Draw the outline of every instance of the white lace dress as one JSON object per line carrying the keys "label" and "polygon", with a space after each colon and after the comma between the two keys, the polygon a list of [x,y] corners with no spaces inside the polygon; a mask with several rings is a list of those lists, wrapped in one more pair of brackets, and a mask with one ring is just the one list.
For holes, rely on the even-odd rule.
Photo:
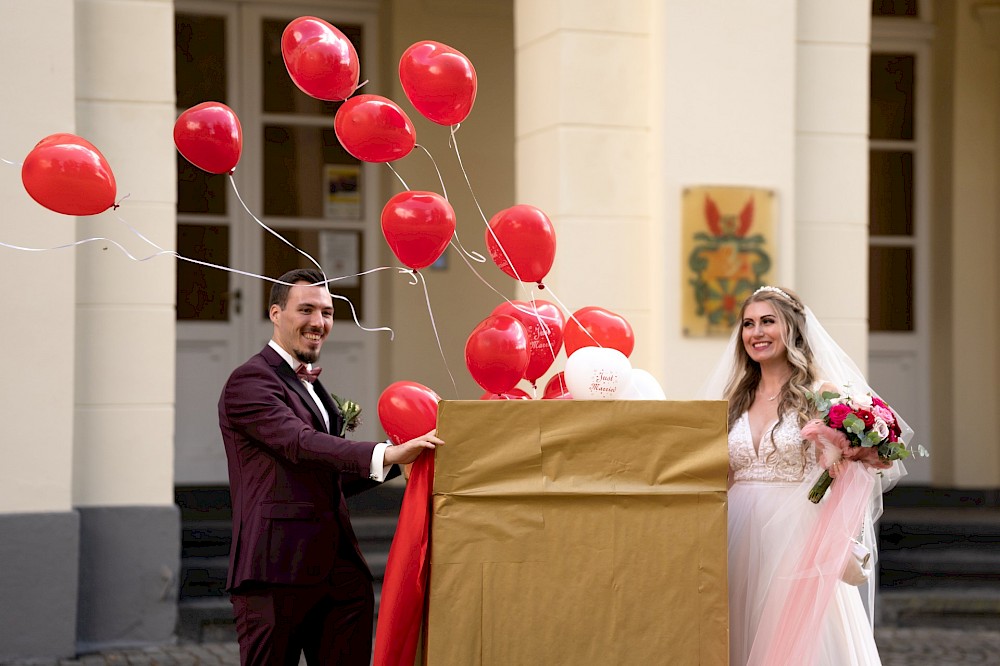
{"label": "white lace dress", "polygon": [[[729,435],[729,452],[732,484],[728,502],[728,559],[730,614],[730,666],[745,666],[750,659],[754,643],[758,640],[758,650],[754,654],[754,663],[761,663],[758,630],[762,609],[775,578],[792,567],[788,553],[795,550],[795,542],[816,520],[818,508],[806,498],[808,490],[820,472],[811,445],[804,445],[795,417],[789,415],[777,425],[771,423],[764,429],[758,451],[754,448],[748,416],[745,412],[733,426]],[[823,612],[823,624],[815,664],[794,666],[867,666],[881,664],[859,589],[838,580],[830,604]],[[792,666],[776,664],[765,666]]]}

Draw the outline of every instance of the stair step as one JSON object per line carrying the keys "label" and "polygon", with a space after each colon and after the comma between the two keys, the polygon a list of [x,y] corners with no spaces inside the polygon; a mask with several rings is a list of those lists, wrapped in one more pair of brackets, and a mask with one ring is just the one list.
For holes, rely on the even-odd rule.
{"label": "stair step", "polygon": [[200,520],[182,522],[181,549],[181,557],[213,557],[228,556],[230,546],[232,539],[232,523],[228,520]]}
{"label": "stair step", "polygon": [[196,598],[217,597],[223,596],[228,569],[229,557],[188,557],[181,560],[181,570],[180,598],[183,600]]}
{"label": "stair step", "polygon": [[933,626],[939,628],[953,628],[966,630],[981,629],[1000,630],[1000,587],[984,587],[980,584],[961,589],[927,589],[892,591],[880,591],[876,601],[877,624],[881,626],[908,627]]}

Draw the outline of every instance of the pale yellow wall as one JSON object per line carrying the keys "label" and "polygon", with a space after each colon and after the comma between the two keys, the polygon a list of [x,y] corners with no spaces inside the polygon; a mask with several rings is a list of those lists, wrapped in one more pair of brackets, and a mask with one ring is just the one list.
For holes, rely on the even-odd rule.
{"label": "pale yellow wall", "polygon": [[[74,349],[73,285],[75,258],[73,249],[39,253],[20,252],[0,247],[0,281],[4,286],[4,322],[0,329],[0,346],[5,354],[0,388],[0,512],[68,511],[71,507]],[[46,210],[28,197],[21,183],[20,164],[38,141],[54,132],[74,132],[74,88],[73,69],[74,33],[72,0],[40,0],[29,2],[3,1],[0,25],[0,112],[0,158],[18,163],[17,167],[0,162],[0,198],[3,202],[0,242],[29,247],[46,248],[74,242],[74,219]],[[45,27],[42,35],[32,27]]]}
{"label": "pale yellow wall", "polygon": [[[173,462],[175,318],[174,299],[175,260],[165,256],[137,264],[112,247],[94,244],[77,251],[76,290],[76,400],[73,499],[77,506],[165,504],[173,503]],[[82,0],[76,3],[76,107],[78,132],[100,147],[116,175],[119,197],[131,194],[116,214],[161,247],[175,247],[175,153],[172,141],[174,113],[173,4],[171,0]],[[77,222],[77,236],[105,236],[119,241],[137,257],[147,257],[156,251],[132,233],[111,212]]]}
{"label": "pale yellow wall", "polygon": [[1000,446],[996,443],[1000,428],[1000,379],[997,344],[1000,321],[1000,275],[997,268],[1000,210],[997,193],[1000,176],[1000,52],[988,43],[981,25],[975,18],[973,0],[955,2],[956,39],[952,77],[954,101],[952,196],[951,203],[952,256],[951,311],[953,372],[952,425],[954,484],[961,487],[993,487],[1000,483]]}
{"label": "pale yellow wall", "polygon": [[653,3],[660,9],[653,23],[658,34],[654,58],[657,63],[650,82],[654,100],[654,155],[652,179],[654,225],[661,228],[660,259],[650,280],[664,284],[662,299],[652,305],[662,320],[662,382],[668,398],[693,398],[725,349],[725,340],[684,338],[679,321],[681,308],[680,197],[685,185],[747,185],[777,190],[779,242],[776,272],[779,282],[795,287],[796,249],[794,227],[796,192],[796,2],[734,3],[717,0],[707,2],[677,2]]}
{"label": "pale yellow wall", "polygon": [[[449,198],[457,214],[458,234],[466,248],[487,256],[487,264],[473,264],[490,284],[512,298],[515,293],[513,280],[500,272],[485,253],[485,227],[448,143],[449,129],[426,120],[407,102],[398,79],[398,60],[407,47],[420,40],[440,41],[466,54],[477,71],[478,89],[474,108],[457,134],[464,166],[487,219],[500,210],[518,203],[514,197],[514,74],[512,4],[510,0],[485,0],[474,4],[449,0],[389,0],[383,4],[382,29],[383,94],[398,102],[416,126],[417,141],[430,151],[442,172]],[[383,341],[379,351],[382,359],[381,387],[399,379],[421,382],[447,398],[477,399],[483,391],[473,381],[465,366],[464,349],[469,332],[503,300],[480,281],[452,247],[447,250],[448,270],[424,269],[435,320],[449,366],[458,386],[458,397],[438,350],[421,286],[411,286],[405,277],[386,274],[382,279],[382,320],[396,330],[395,342]],[[411,189],[441,191],[434,168],[420,148],[393,165]],[[386,186],[382,203],[402,187],[386,168],[382,179]],[[400,265],[379,235],[383,265]]]}
{"label": "pale yellow wall", "polygon": [[[519,199],[545,209],[555,225],[558,241],[555,263],[546,283],[571,312],[587,306],[600,306],[622,315],[632,325],[637,339],[631,365],[657,373],[660,354],[652,294],[658,291],[654,234],[651,224],[651,158],[650,95],[653,60],[651,38],[652,4],[645,0],[618,2],[612,12],[604,2],[561,2],[557,0],[520,0],[516,3],[517,93],[517,190]],[[556,359],[554,370],[563,370],[565,354]]]}

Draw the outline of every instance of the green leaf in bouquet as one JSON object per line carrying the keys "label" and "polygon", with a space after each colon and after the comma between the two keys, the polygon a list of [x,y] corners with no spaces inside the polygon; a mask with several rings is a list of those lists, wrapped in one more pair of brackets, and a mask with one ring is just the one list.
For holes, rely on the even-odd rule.
{"label": "green leaf in bouquet", "polygon": [[843,427],[845,431],[860,437],[863,433],[865,428],[864,421],[852,413],[843,419]]}

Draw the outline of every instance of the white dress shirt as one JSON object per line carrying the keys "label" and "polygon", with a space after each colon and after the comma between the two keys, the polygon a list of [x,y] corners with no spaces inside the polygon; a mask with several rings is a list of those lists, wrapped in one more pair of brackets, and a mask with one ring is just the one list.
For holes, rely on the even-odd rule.
{"label": "white dress shirt", "polygon": [[[374,449],[370,466],[370,479],[380,482],[384,481],[392,466],[384,466],[384,453],[390,442],[383,442],[376,445]],[[330,417],[325,407],[316,392],[313,383],[304,380],[300,380],[318,408],[326,425],[326,430],[330,432]],[[268,343],[295,372],[302,363],[293,357],[276,342],[272,339]],[[312,370],[311,364],[306,364],[308,370]]]}

